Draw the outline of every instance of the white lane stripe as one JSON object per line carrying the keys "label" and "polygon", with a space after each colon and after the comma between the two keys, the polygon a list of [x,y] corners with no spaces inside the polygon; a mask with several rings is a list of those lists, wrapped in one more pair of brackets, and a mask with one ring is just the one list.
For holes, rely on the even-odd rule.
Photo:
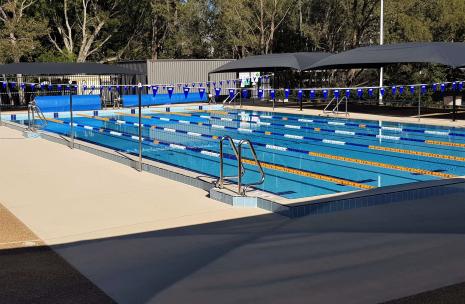
{"label": "white lane stripe", "polygon": [[213,128],[222,129],[226,128],[224,127],[226,126],[218,125],[212,125]]}
{"label": "white lane stripe", "polygon": [[260,115],[260,118],[268,119],[272,119],[274,117],[272,116],[264,115]]}
{"label": "white lane stripe", "polygon": [[184,124],[190,124],[190,122],[185,120],[179,120],[179,123]]}
{"label": "white lane stripe", "polygon": [[345,145],[346,143],[341,141],[337,141],[333,140],[323,139],[322,143],[323,142],[324,143],[338,145]]}
{"label": "white lane stripe", "polygon": [[177,149],[185,150],[186,148],[185,146],[174,144],[173,144],[168,145],[172,148]]}
{"label": "white lane stripe", "polygon": [[164,131],[171,132],[175,133],[177,131],[175,129],[167,128],[163,128]]}
{"label": "white lane stripe", "polygon": [[380,139],[395,140],[400,140],[400,137],[393,136],[381,135],[377,135],[376,137]]}
{"label": "white lane stripe", "polygon": [[355,134],[356,133],[351,131],[335,130],[336,135],[337,134],[348,135],[354,136]]}
{"label": "white lane stripe", "polygon": [[299,122],[313,123],[313,120],[307,119],[298,119]]}
{"label": "white lane stripe", "polygon": [[193,132],[189,132],[186,134],[193,136],[202,136],[200,135],[202,134]]}
{"label": "white lane stripe", "polygon": [[253,130],[249,129],[241,128],[236,129],[240,132],[254,133],[253,132]]}
{"label": "white lane stripe", "polygon": [[110,131],[110,134],[113,135],[118,136],[122,136],[122,133],[113,131]]}
{"label": "white lane stripe", "polygon": [[341,122],[328,121],[327,124],[332,125],[343,126],[346,124]]}
{"label": "white lane stripe", "polygon": [[135,140],[139,140],[139,137],[137,136],[131,136],[131,138]]}
{"label": "white lane stripe", "polygon": [[402,128],[396,127],[382,127],[383,130],[393,131],[398,132],[402,132],[403,130]]}
{"label": "white lane stripe", "polygon": [[284,134],[284,137],[295,139],[303,139],[303,136],[294,135],[290,134]]}
{"label": "white lane stripe", "polygon": [[284,125],[285,128],[300,129],[301,129],[301,127],[296,125]]}
{"label": "white lane stripe", "polygon": [[437,131],[429,130],[425,130],[424,132],[425,134],[436,135],[445,136],[449,136],[450,133],[448,132]]}
{"label": "white lane stripe", "polygon": [[268,149],[270,149],[282,151],[287,151],[287,148],[285,147],[278,146],[267,144],[266,147]]}
{"label": "white lane stripe", "polygon": [[126,121],[121,120],[117,120],[116,123],[119,124],[126,124]]}
{"label": "white lane stripe", "polygon": [[264,125],[269,126],[272,124],[268,122],[257,122],[258,125]]}
{"label": "white lane stripe", "polygon": [[93,130],[94,128],[90,126],[84,126],[84,129]]}
{"label": "white lane stripe", "polygon": [[231,118],[225,118],[223,117],[219,120],[226,121],[233,121],[233,119]]}
{"label": "white lane stripe", "polygon": [[206,155],[214,157],[218,157],[217,158],[220,156],[219,153],[216,153],[208,151],[203,150],[199,153]]}
{"label": "white lane stripe", "polygon": [[211,117],[212,116],[201,115],[200,118],[210,119]]}
{"label": "white lane stripe", "polygon": [[165,118],[161,117],[163,118],[159,118],[160,120],[165,121],[170,121],[170,119],[169,118]]}

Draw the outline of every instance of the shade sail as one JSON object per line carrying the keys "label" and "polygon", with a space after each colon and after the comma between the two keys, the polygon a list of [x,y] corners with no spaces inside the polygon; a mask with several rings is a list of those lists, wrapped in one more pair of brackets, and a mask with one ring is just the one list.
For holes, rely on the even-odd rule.
{"label": "shade sail", "polygon": [[302,52],[298,53],[286,53],[251,56],[228,63],[212,71],[212,73],[258,71],[268,71],[288,69],[303,70],[309,68],[310,66],[318,61],[331,55],[330,53],[314,52]]}
{"label": "shade sail", "polygon": [[392,64],[405,63],[426,63],[439,64],[455,68],[465,67],[465,43],[455,43],[431,42],[429,43],[406,43],[382,45],[363,47],[358,48],[330,56],[319,61],[313,64],[309,69],[333,69],[356,68],[378,68]]}
{"label": "shade sail", "polygon": [[0,65],[0,74],[12,75],[16,74],[29,75],[71,75],[78,74],[101,75],[137,75],[139,72],[116,65],[109,64],[89,63],[14,63],[12,64],[8,64]]}

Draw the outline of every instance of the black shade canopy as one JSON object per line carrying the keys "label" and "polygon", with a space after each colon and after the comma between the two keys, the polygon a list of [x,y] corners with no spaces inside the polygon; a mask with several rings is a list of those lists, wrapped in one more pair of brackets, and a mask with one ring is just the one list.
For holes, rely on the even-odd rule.
{"label": "black shade canopy", "polygon": [[299,52],[301,53],[286,53],[251,56],[228,63],[212,71],[211,73],[236,72],[249,71],[269,71],[287,69],[303,70],[309,68],[310,66],[318,61],[331,55],[330,53],[313,52],[315,53]]}
{"label": "black shade canopy", "polygon": [[310,69],[333,69],[356,68],[379,68],[390,64],[407,63],[428,63],[439,64],[455,68],[465,67],[465,43],[454,43],[432,42],[430,43],[406,43],[382,45],[363,47],[344,52],[323,59],[311,66]]}
{"label": "black shade canopy", "polygon": [[0,65],[0,74],[11,75],[15,74],[30,75],[70,75],[79,74],[102,75],[136,75],[140,73],[117,65],[93,63],[16,63],[12,64],[8,64]]}

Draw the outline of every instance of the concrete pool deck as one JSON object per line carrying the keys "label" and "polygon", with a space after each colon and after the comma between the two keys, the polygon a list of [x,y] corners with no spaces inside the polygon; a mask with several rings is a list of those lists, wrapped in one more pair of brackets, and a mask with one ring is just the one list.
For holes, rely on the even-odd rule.
{"label": "concrete pool deck", "polygon": [[[257,209],[237,209],[206,198],[205,191],[144,172],[140,173],[129,167],[88,153],[41,139],[25,139],[21,132],[0,126],[0,202],[31,231],[24,239],[37,237],[52,248],[45,259],[39,259],[46,247],[0,249],[0,283],[10,282],[7,292],[0,288],[0,302],[19,298],[23,302],[48,303],[132,303],[308,303],[379,303],[459,283],[465,281],[465,220],[465,202],[463,194],[455,193],[376,206],[301,218],[293,220]],[[20,274],[31,279],[35,285],[41,281],[56,280],[64,285],[40,286],[41,298],[30,298],[38,292],[22,280],[10,281]],[[427,294],[425,298],[433,304],[442,300]],[[36,267],[22,269],[24,262],[40,266],[40,273]],[[6,234],[11,240],[10,229],[6,229]],[[456,295],[451,300],[462,299]]]}
{"label": "concrete pool deck", "polygon": [[263,210],[250,208],[238,209],[207,198],[205,191],[146,172],[141,173],[124,165],[78,150],[72,150],[65,146],[41,139],[25,139],[21,132],[5,127],[0,127],[0,160],[1,164],[0,185],[0,202],[23,222],[48,245],[156,230],[238,218],[267,213]]}

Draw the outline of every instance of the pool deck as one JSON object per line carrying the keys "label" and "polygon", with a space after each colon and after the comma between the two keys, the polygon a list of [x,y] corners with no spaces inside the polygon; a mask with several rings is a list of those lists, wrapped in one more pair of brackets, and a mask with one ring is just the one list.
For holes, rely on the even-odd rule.
{"label": "pool deck", "polygon": [[[306,303],[311,299],[312,303],[379,303],[459,283],[465,281],[465,221],[465,202],[463,194],[451,193],[440,197],[424,198],[291,220],[259,209],[234,208],[207,198],[205,191],[146,172],[140,173],[125,165],[42,139],[25,139],[20,131],[0,126],[0,219],[2,223],[0,239],[9,244],[0,249],[0,284],[8,287],[0,290],[0,302],[70,303],[153,303]],[[444,292],[440,292],[437,299],[434,294],[422,295],[431,303],[439,303]],[[461,294],[452,293],[452,304],[461,299]]]}

